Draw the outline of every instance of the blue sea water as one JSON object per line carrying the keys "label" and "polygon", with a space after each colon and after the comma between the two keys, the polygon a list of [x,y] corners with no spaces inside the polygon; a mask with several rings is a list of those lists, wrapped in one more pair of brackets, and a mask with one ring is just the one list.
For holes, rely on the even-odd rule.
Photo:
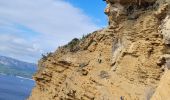
{"label": "blue sea water", "polygon": [[33,80],[27,79],[20,77],[12,76],[4,75],[0,75],[0,100],[26,100],[29,96],[31,92],[31,91],[35,84]]}

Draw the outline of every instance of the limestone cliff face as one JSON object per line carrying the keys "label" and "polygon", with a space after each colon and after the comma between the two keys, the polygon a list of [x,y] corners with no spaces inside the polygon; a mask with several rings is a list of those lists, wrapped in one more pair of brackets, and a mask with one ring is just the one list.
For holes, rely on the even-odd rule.
{"label": "limestone cliff face", "polygon": [[36,82],[36,87],[33,89],[32,94],[29,98],[29,100],[170,100],[170,94],[169,96],[170,88],[169,81],[170,73],[169,68],[170,70],[170,52],[169,48],[170,40],[170,30],[169,5],[169,0],[104,0],[108,4],[104,12],[108,15],[109,23],[108,27],[104,29],[96,31],[86,36],[81,39],[74,39],[67,45],[61,47],[55,52],[43,57],[39,62],[39,69],[34,78]]}

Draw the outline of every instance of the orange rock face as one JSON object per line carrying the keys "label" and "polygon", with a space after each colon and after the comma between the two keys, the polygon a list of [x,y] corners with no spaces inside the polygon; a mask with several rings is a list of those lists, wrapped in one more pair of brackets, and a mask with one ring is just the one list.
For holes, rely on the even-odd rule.
{"label": "orange rock face", "polygon": [[170,54],[169,46],[170,42],[169,27],[170,23],[169,10],[169,1],[165,0],[162,4],[162,0],[106,0],[108,5],[105,11],[109,18],[109,26],[101,30],[98,30],[86,36],[81,39],[74,39],[66,45],[61,47],[53,53],[46,56],[39,61],[39,71],[35,74],[34,79],[36,81],[36,85],[32,92],[32,94],[29,98],[29,100],[170,100],[169,90],[170,88],[169,84]]}

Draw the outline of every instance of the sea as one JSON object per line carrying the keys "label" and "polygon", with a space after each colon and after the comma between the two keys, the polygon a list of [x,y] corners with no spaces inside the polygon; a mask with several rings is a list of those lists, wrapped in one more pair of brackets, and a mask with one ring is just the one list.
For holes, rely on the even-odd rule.
{"label": "sea", "polygon": [[12,76],[1,74],[0,75],[0,100],[27,100],[27,99],[30,95],[32,90],[35,85],[35,82],[31,79],[21,77],[17,76]]}

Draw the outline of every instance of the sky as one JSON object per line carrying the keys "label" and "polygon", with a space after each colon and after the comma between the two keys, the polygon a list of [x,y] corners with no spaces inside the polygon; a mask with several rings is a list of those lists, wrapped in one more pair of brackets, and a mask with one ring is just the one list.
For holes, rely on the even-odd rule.
{"label": "sky", "polygon": [[48,52],[54,52],[58,47],[67,43],[75,37],[79,38],[84,35],[92,32],[98,29],[105,27],[107,24],[107,18],[103,12],[106,5],[102,0],[0,0],[0,55],[11,57],[17,59],[28,62],[35,63],[40,59],[42,54],[46,54]]}

